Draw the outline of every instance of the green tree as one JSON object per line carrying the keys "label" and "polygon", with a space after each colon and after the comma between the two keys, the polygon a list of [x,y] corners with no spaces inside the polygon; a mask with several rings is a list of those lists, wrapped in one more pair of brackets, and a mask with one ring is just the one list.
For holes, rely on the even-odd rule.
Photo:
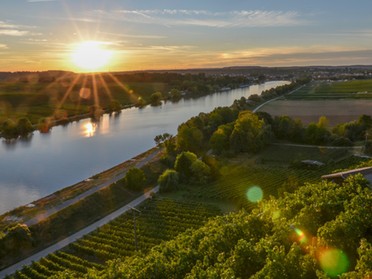
{"label": "green tree", "polygon": [[146,185],[146,178],[144,173],[143,170],[136,168],[132,168],[130,169],[129,169],[125,177],[125,181],[128,188],[132,190],[138,191],[143,189]]}
{"label": "green tree", "polygon": [[181,124],[178,128],[177,139],[177,149],[181,151],[189,151],[197,153],[201,151],[203,147],[203,142],[204,138],[203,134],[201,130],[195,126],[191,125],[188,123],[183,123],[185,124]]}
{"label": "green tree", "polygon": [[154,140],[157,146],[164,146],[168,155],[172,156],[175,155],[176,151],[176,144],[174,136],[168,133],[165,133],[155,136]]}
{"label": "green tree", "polygon": [[188,151],[184,151],[177,156],[176,159],[174,167],[177,172],[179,173],[181,182],[185,182],[188,181],[192,174],[191,167],[192,164],[197,160],[197,156],[193,153]]}
{"label": "green tree", "polygon": [[163,96],[161,92],[157,92],[153,93],[150,97],[150,102],[152,106],[157,106],[161,105],[161,101],[163,98]]}
{"label": "green tree", "polygon": [[323,129],[327,129],[329,125],[329,121],[326,116],[321,116],[318,121],[317,125],[318,127]]}
{"label": "green tree", "polygon": [[159,176],[158,183],[160,187],[160,192],[169,192],[173,191],[177,189],[179,184],[179,175],[177,171],[169,169],[167,169]]}
{"label": "green tree", "polygon": [[20,118],[18,121],[17,126],[17,130],[18,134],[22,136],[26,136],[34,130],[33,126],[28,118]]}
{"label": "green tree", "polygon": [[7,139],[16,138],[18,135],[17,127],[16,123],[12,120],[10,119],[8,119],[4,121],[1,126],[1,136]]}
{"label": "green tree", "polygon": [[304,141],[309,144],[324,144],[328,143],[331,135],[329,131],[325,128],[321,127],[314,123],[310,123],[306,129],[305,128],[304,137]]}
{"label": "green tree", "polygon": [[119,101],[115,100],[112,100],[110,103],[108,108],[110,112],[120,112],[122,108],[122,107]]}
{"label": "green tree", "polygon": [[228,152],[230,148],[230,137],[234,127],[233,123],[229,123],[231,124],[227,124],[219,126],[217,130],[215,131],[211,137],[209,142],[210,146],[212,149],[216,154],[220,154],[224,152]]}
{"label": "green tree", "polygon": [[141,97],[138,97],[137,101],[135,105],[136,107],[143,108],[146,104],[145,100]]}
{"label": "green tree", "polygon": [[190,168],[192,175],[190,180],[192,183],[199,184],[205,184],[210,179],[211,173],[209,166],[202,161],[198,159],[191,164]]}
{"label": "green tree", "polygon": [[236,152],[256,152],[260,150],[264,147],[267,142],[266,133],[265,128],[267,128],[263,120],[259,120],[258,116],[249,111],[244,111],[240,113],[238,118],[235,123],[230,139],[230,145],[232,149]]}
{"label": "green tree", "polygon": [[180,90],[174,88],[170,91],[169,95],[170,93],[170,99],[174,102],[176,102],[180,100],[182,96],[181,97],[181,93]]}

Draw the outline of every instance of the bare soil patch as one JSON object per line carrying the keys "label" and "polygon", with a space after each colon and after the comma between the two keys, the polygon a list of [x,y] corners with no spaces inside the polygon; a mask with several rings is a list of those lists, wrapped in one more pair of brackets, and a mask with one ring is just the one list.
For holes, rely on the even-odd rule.
{"label": "bare soil patch", "polygon": [[372,116],[372,100],[362,100],[348,99],[346,100],[278,100],[270,103],[262,107],[259,111],[264,111],[272,115],[272,116],[287,115],[293,118],[301,119],[304,124],[307,124],[311,122],[317,122],[320,116],[325,116],[329,119],[331,127],[341,123],[357,120],[360,115],[364,114]]}

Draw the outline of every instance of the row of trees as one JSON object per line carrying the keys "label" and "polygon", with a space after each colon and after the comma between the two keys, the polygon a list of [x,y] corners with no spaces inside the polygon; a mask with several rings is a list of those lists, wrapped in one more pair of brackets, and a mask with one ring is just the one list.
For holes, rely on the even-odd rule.
{"label": "row of trees", "polygon": [[21,118],[16,122],[10,119],[7,120],[2,123],[0,131],[0,136],[6,138],[4,139],[9,139],[16,138],[20,136],[25,137],[34,130],[33,126],[28,118]]}

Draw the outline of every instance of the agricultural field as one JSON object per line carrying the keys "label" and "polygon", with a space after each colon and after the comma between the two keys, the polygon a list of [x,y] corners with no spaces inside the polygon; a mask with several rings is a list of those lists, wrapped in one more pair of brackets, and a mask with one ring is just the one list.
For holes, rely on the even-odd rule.
{"label": "agricultural field", "polygon": [[[77,241],[66,248],[50,255],[14,274],[11,278],[45,278],[62,273],[69,273],[74,278],[80,278],[91,269],[101,270],[105,268],[107,261],[119,258],[124,259],[133,256],[144,255],[153,247],[165,241],[173,239],[179,234],[189,229],[195,229],[201,227],[212,217],[243,208],[247,211],[252,210],[260,199],[267,199],[271,196],[279,196],[286,192],[293,192],[306,182],[319,182],[321,176],[339,169],[356,165],[365,160],[340,150],[305,149],[300,147],[278,146],[273,145],[254,157],[243,154],[233,158],[220,160],[220,175],[216,181],[202,185],[181,185],[181,189],[174,193],[157,195],[140,206],[137,211],[129,211],[101,228]],[[321,168],[304,168],[292,167],[290,163],[299,158],[283,154],[293,153],[295,148],[306,159],[322,159],[328,164]],[[258,200],[252,201],[249,195],[249,191],[252,187],[259,188],[262,194]],[[281,163],[275,162],[276,156],[281,156]]]}
{"label": "agricultural field", "polygon": [[275,116],[286,115],[300,120],[305,124],[318,121],[319,117],[325,116],[329,119],[329,123],[332,127],[338,124],[356,120],[363,114],[372,115],[372,80],[353,80],[351,81],[314,81],[309,83],[292,94],[284,96],[277,100],[269,103],[261,107],[259,111],[263,111]]}
{"label": "agricultural field", "polygon": [[294,93],[285,97],[292,100],[304,99],[308,100],[321,99],[329,99],[350,98],[357,99],[372,98],[372,80],[352,80],[350,81],[313,81]]}
{"label": "agricultural field", "polygon": [[76,277],[81,277],[91,268],[98,270],[103,269],[105,262],[109,260],[131,256],[140,253],[144,253],[154,246],[171,239],[188,229],[195,229],[200,227],[211,217],[220,214],[220,210],[216,206],[189,201],[185,202],[175,200],[159,198],[155,198],[152,200],[148,200],[138,208],[139,212],[128,212],[99,229],[72,244],[62,251],[51,254],[16,273],[11,278],[47,278],[60,272],[74,273]]}

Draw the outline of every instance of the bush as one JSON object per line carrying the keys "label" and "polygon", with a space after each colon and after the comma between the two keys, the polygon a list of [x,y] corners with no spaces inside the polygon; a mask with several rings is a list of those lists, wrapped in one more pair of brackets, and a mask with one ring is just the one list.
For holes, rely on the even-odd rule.
{"label": "bush", "polygon": [[160,187],[160,192],[170,192],[177,189],[179,184],[179,175],[177,171],[169,169],[165,170],[162,175],[161,174],[158,180],[158,183]]}
{"label": "bush", "polygon": [[144,173],[143,170],[136,168],[133,168],[129,169],[125,177],[125,181],[128,188],[132,190],[139,191],[143,189],[145,185],[146,181],[146,178]]}

